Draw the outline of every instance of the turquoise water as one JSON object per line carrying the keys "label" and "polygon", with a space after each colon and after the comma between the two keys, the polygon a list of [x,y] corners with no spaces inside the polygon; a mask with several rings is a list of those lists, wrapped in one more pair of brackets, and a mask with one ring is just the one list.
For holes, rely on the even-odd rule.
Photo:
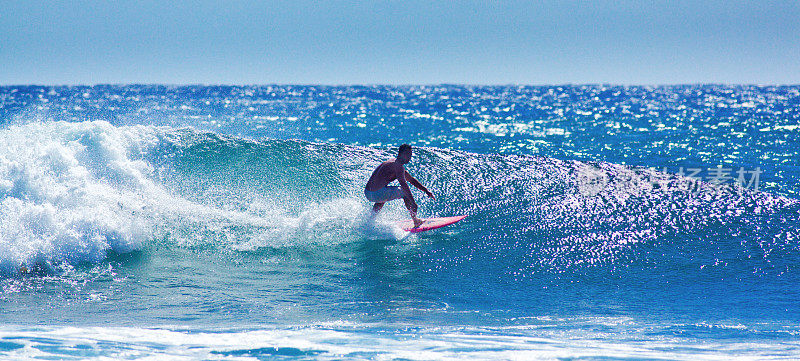
{"label": "turquoise water", "polygon": [[[799,220],[800,87],[713,86],[633,87],[579,86],[546,87],[386,86],[364,87],[279,86],[247,87],[122,85],[86,87],[0,87],[0,286],[0,356],[17,358],[366,359],[795,359],[800,353]],[[376,221],[370,222],[362,188],[375,165],[392,156],[402,141],[417,146],[409,171],[436,194],[435,202],[417,193],[422,216],[469,215],[456,226],[410,236],[393,225],[408,215],[401,203],[388,205]]]}

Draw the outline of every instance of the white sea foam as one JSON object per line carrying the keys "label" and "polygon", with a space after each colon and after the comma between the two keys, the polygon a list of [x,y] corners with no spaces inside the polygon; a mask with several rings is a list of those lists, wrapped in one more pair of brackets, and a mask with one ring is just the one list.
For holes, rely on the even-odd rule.
{"label": "white sea foam", "polygon": [[115,126],[103,121],[74,123],[62,122],[40,122],[8,126],[0,129],[0,215],[0,274],[15,273],[22,269],[47,268],[55,263],[66,262],[72,264],[101,261],[110,251],[123,253],[142,248],[150,240],[168,238],[178,245],[194,245],[204,242],[216,242],[237,249],[250,249],[265,246],[284,246],[291,243],[330,241],[337,233],[351,231],[358,221],[364,206],[354,198],[343,197],[322,203],[303,206],[299,213],[290,214],[277,200],[263,199],[236,210],[200,203],[172,191],[159,182],[156,168],[150,161],[153,152],[176,145],[180,137],[174,129],[154,126]]}
{"label": "white sea foam", "polygon": [[403,327],[344,322],[315,325],[278,327],[249,330],[203,330],[178,328],[88,327],[47,327],[25,328],[9,326],[0,329],[0,336],[7,340],[0,349],[0,356],[16,359],[55,358],[78,356],[82,359],[167,359],[182,360],[209,359],[246,360],[296,357],[304,359],[445,360],[490,360],[631,359],[717,360],[778,360],[795,359],[798,354],[797,344],[788,342],[766,342],[758,343],[736,342],[695,342],[683,339],[644,336],[634,333],[635,337],[600,337],[596,334],[551,327],[529,330],[482,327]]}
{"label": "white sea foam", "polygon": [[138,248],[146,235],[152,234],[153,226],[149,219],[137,216],[135,212],[145,206],[143,195],[159,188],[149,177],[154,168],[139,157],[159,142],[158,128],[141,126],[117,128],[106,122],[90,122],[80,123],[48,122],[9,126],[0,130],[0,199],[0,270],[5,273],[13,272],[22,266],[46,265],[54,261],[78,262],[85,261],[92,262],[104,258],[108,251],[126,252]]}

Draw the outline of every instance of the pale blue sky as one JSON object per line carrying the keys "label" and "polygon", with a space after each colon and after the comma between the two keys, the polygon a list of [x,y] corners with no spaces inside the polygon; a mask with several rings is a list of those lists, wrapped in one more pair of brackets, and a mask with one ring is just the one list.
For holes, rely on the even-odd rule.
{"label": "pale blue sky", "polygon": [[446,83],[479,84],[554,84],[577,83],[649,84],[701,83],[800,84],[800,1],[414,1],[96,1],[0,1],[0,84],[86,84],[109,83],[229,84],[420,84]]}

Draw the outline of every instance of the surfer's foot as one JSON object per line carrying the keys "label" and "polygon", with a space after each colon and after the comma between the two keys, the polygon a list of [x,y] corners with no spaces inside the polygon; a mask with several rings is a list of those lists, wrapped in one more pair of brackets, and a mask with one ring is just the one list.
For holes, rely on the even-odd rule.
{"label": "surfer's foot", "polygon": [[413,220],[414,224],[414,228],[416,228],[418,227],[425,222],[423,219],[415,218]]}

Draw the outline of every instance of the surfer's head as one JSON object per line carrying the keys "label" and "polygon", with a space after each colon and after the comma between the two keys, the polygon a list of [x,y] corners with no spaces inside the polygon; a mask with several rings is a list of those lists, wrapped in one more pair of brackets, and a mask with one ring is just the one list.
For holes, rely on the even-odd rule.
{"label": "surfer's head", "polygon": [[412,148],[410,145],[406,144],[402,144],[399,148],[398,153],[396,160],[400,163],[402,164],[406,164],[410,161],[412,154]]}

